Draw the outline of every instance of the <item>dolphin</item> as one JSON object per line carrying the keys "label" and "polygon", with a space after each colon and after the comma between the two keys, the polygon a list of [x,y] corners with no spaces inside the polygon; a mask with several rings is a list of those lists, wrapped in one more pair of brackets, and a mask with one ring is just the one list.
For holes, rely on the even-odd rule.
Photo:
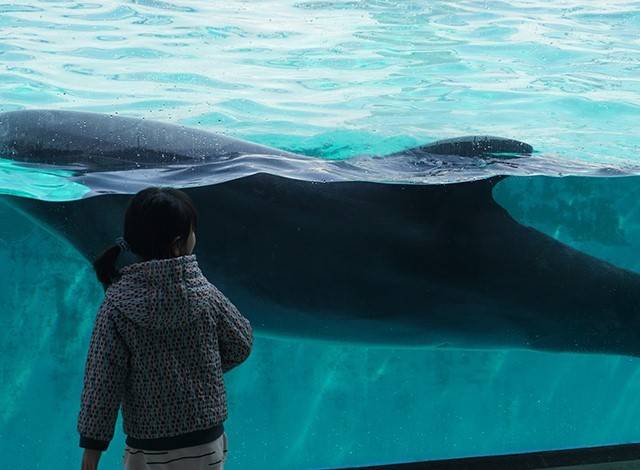
{"label": "dolphin", "polygon": [[[525,349],[564,352],[613,354],[635,356],[639,354],[640,275],[583,253],[515,220],[492,197],[493,186],[508,174],[520,174],[523,161],[538,165],[531,146],[517,140],[480,136],[439,141],[384,157],[365,156],[344,161],[328,161],[287,152],[209,132],[145,120],[80,112],[33,110],[0,114],[0,154],[23,164],[74,170],[73,180],[87,186],[88,192],[81,199],[57,202],[14,196],[2,196],[10,205],[46,224],[52,231],[67,238],[90,261],[120,234],[124,210],[131,194],[149,185],[169,185],[182,188],[194,201],[200,212],[196,253],[204,273],[243,311],[259,334],[411,347],[442,347],[472,349]],[[410,167],[443,182],[453,173],[457,182],[414,184],[402,182]],[[401,178],[384,180],[392,169]]]}

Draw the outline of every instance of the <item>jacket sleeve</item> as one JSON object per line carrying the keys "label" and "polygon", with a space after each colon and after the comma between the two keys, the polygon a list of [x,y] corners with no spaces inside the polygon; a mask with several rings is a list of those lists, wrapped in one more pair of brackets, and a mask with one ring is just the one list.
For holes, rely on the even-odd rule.
{"label": "jacket sleeve", "polygon": [[81,403],[77,426],[80,437],[80,447],[91,449],[106,450],[113,436],[115,424],[122,399],[129,368],[129,351],[123,339],[118,332],[113,317],[114,310],[105,300],[99,310],[95,322],[85,366],[85,371]]}
{"label": "jacket sleeve", "polygon": [[227,372],[247,359],[251,351],[253,340],[253,335],[252,328],[249,322],[227,298],[213,285],[213,300],[216,313],[216,326],[219,350],[221,358],[223,372]]}

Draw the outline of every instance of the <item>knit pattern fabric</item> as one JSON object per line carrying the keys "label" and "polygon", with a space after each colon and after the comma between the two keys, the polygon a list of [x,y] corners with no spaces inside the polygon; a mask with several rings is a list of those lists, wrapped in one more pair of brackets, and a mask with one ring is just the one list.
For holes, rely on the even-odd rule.
{"label": "knit pattern fabric", "polygon": [[195,254],[176,258],[138,263],[122,268],[120,279],[108,288],[96,318],[88,353],[77,429],[81,437],[107,443],[112,439],[118,411],[122,405],[124,433],[135,438],[150,439],[174,436],[209,428],[227,419],[227,406],[223,374],[245,360],[252,347],[253,335],[250,323],[222,293],[205,278],[198,265]]}

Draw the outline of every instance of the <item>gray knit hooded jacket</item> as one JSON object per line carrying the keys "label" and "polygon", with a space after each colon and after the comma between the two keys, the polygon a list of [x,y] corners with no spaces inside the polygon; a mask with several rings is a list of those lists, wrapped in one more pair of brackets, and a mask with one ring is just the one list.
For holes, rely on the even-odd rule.
{"label": "gray knit hooded jacket", "polygon": [[228,416],[223,374],[245,360],[250,353],[253,337],[250,323],[221,292],[206,279],[199,267],[195,254],[163,260],[155,260],[129,265],[120,271],[121,277],[107,289],[104,300],[97,314],[85,367],[85,375],[77,426],[81,447],[104,450],[113,436],[118,410],[122,406],[123,424],[128,444],[135,448],[166,449],[196,445],[215,439],[222,433],[222,423]]}

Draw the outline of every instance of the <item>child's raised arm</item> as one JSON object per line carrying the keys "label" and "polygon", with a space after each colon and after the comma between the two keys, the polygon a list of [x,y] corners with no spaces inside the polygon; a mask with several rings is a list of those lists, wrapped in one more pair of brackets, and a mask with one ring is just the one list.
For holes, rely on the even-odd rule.
{"label": "child's raised arm", "polygon": [[249,355],[251,351],[253,339],[253,335],[252,328],[249,322],[238,310],[216,287],[212,285],[213,297],[213,303],[215,311],[216,329],[218,338],[218,342],[223,372],[227,372],[244,361]]}

